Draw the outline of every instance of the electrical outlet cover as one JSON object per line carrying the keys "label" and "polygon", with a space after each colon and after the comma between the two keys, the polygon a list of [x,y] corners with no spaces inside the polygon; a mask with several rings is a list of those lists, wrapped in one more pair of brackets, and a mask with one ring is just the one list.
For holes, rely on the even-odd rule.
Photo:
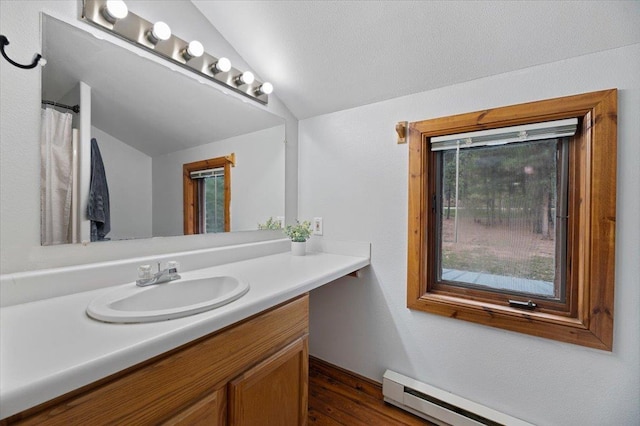
{"label": "electrical outlet cover", "polygon": [[312,227],[313,235],[323,235],[323,224],[322,217],[314,217]]}

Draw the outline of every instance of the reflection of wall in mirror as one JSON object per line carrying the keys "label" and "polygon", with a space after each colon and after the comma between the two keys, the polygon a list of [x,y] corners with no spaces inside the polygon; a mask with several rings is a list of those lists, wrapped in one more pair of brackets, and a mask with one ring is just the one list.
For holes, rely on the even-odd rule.
{"label": "reflection of wall in mirror", "polygon": [[236,153],[236,166],[231,169],[231,231],[256,230],[259,223],[264,223],[269,217],[284,216],[284,164],[285,160],[284,125],[250,133],[153,158],[153,236],[183,235],[183,217],[182,168],[183,164],[226,155],[232,152]]}
{"label": "reflection of wall in mirror", "polygon": [[[48,100],[56,101],[60,103],[73,106],[74,105],[80,105],[80,85],[78,84],[72,89],[67,92],[62,98],[58,99],[47,99]],[[74,113],[72,116],[72,127],[78,129],[80,125],[79,120],[81,115]],[[47,94],[43,93],[43,100],[46,99],[46,95]],[[68,110],[59,109],[62,111],[69,112]]]}
{"label": "reflection of wall in mirror", "polygon": [[96,138],[101,152],[106,172],[110,198],[111,232],[106,236],[114,240],[137,238],[148,238],[152,236],[152,158],[128,145],[126,141],[121,141],[95,127],[92,127],[92,137]]}

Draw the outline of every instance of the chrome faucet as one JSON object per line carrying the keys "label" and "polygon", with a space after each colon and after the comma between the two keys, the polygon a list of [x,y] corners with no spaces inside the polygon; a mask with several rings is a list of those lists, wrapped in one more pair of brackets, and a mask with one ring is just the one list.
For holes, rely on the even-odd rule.
{"label": "chrome faucet", "polygon": [[157,263],[158,270],[155,274],[151,275],[151,267],[148,265],[139,266],[139,279],[136,280],[136,284],[141,287],[173,281],[182,278],[177,272],[177,262],[173,261],[169,261],[165,269],[161,270],[160,262]]}

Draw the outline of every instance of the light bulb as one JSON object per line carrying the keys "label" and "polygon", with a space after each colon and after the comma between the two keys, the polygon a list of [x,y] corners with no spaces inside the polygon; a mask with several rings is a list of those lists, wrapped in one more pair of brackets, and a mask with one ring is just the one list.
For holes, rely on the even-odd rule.
{"label": "light bulb", "polygon": [[231,63],[229,59],[225,57],[221,57],[211,68],[212,72],[215,74],[219,72],[226,72],[230,71],[231,67]]}
{"label": "light bulb", "polygon": [[254,75],[250,71],[246,71],[236,78],[236,85],[240,86],[244,84],[248,84],[249,85],[253,83],[255,79]]}
{"label": "light bulb", "polygon": [[120,0],[108,0],[105,7],[102,9],[104,18],[114,25],[117,20],[125,18],[128,14],[128,9],[124,1]]}
{"label": "light bulb", "polygon": [[187,47],[186,52],[190,57],[199,57],[203,55],[204,51],[203,45],[198,41],[196,40],[194,40],[190,42],[189,43]]}
{"label": "light bulb", "polygon": [[259,95],[263,94],[267,95],[272,93],[273,91],[273,86],[270,82],[265,82],[256,90],[256,94]]}
{"label": "light bulb", "polygon": [[171,30],[169,26],[165,23],[161,21],[155,22],[152,28],[148,34],[148,39],[154,44],[158,43],[158,41],[164,41],[168,40],[171,36]]}

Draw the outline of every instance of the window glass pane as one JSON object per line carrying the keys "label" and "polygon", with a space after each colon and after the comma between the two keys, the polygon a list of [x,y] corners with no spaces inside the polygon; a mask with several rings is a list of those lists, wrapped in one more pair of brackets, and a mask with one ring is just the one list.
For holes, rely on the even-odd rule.
{"label": "window glass pane", "polygon": [[558,174],[557,159],[558,139],[527,142],[499,146],[444,151],[440,157],[441,197],[438,204],[440,215],[439,237],[440,242],[439,265],[440,279],[454,285],[502,292],[531,294],[542,297],[560,298],[561,280],[556,279],[557,240],[565,240],[556,236],[556,228],[563,230],[564,223],[558,224]]}
{"label": "window glass pane", "polygon": [[204,189],[203,210],[205,227],[204,232],[208,233],[223,232],[225,231],[224,225],[225,221],[224,216],[224,175],[219,175],[214,177],[210,177],[203,179]]}

